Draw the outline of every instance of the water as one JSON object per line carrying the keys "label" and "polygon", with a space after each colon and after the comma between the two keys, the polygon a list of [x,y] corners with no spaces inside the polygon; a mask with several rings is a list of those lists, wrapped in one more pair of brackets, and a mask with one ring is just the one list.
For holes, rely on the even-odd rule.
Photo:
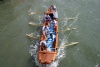
{"label": "water", "polygon": [[100,8],[100,4],[99,6],[100,1],[98,0],[58,0],[6,0],[2,1],[4,2],[0,1],[0,36],[1,34],[0,41],[0,67],[37,67],[29,53],[29,46],[36,41],[38,40],[34,39],[30,39],[25,36],[26,33],[34,33],[34,35],[40,35],[40,33],[41,27],[35,26],[37,27],[35,27],[28,25],[29,22],[33,22],[38,24],[42,23],[43,14],[29,15],[32,11],[37,12],[44,12],[51,4],[55,4],[57,7],[59,14],[59,18],[77,18],[74,20],[69,20],[67,19],[63,20],[59,20],[59,29],[65,29],[68,27],[72,28],[73,27],[77,28],[76,30],[63,32],[59,33],[59,45],[63,45],[66,43],[68,43],[78,41],[79,43],[78,45],[74,46],[70,46],[66,48],[62,49],[59,49],[56,61],[53,64],[52,63],[50,67],[91,67],[100,67],[100,45]]}

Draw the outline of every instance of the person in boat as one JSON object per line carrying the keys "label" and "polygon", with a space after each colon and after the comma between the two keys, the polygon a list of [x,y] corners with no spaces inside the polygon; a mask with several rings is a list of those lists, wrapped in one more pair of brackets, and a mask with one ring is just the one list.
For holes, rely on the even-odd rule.
{"label": "person in boat", "polygon": [[56,25],[57,27],[57,22],[54,18],[50,23],[51,26],[55,28]]}
{"label": "person in boat", "polygon": [[45,21],[47,22],[51,20],[51,18],[48,13],[45,13]]}
{"label": "person in boat", "polygon": [[50,33],[48,36],[48,40],[46,41],[47,45],[47,51],[55,51],[51,48],[53,48],[56,37],[57,36],[53,33]]}
{"label": "person in boat", "polygon": [[53,44],[52,35],[50,34],[48,34],[48,40],[46,41],[47,45],[47,51],[51,51],[53,46]]}
{"label": "person in boat", "polygon": [[53,13],[53,18],[57,20],[58,18],[58,13],[57,9],[55,5],[51,5],[51,7],[50,7]]}
{"label": "person in boat", "polygon": [[56,10],[56,6],[55,5],[51,5],[50,10],[51,8],[52,12]]}
{"label": "person in boat", "polygon": [[55,33],[50,33],[50,37],[54,43],[56,37]]}
{"label": "person in boat", "polygon": [[55,10],[56,7],[52,5],[51,6],[46,13],[49,14],[49,15],[53,21],[54,18],[54,14]]}
{"label": "person in boat", "polygon": [[44,17],[45,23],[45,25],[46,23],[49,27],[50,25],[51,18],[48,13],[45,13],[45,19]]}
{"label": "person in boat", "polygon": [[47,40],[47,36],[49,32],[49,28],[46,24],[45,27],[44,25],[42,29],[43,33],[43,34]]}
{"label": "person in boat", "polygon": [[40,46],[42,47],[42,50],[46,50],[47,47],[46,42],[47,41],[43,40],[40,42]]}

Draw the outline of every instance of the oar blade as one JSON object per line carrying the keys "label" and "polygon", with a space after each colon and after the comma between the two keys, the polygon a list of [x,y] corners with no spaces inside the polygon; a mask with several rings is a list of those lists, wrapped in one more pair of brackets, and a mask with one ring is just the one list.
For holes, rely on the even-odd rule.
{"label": "oar blade", "polygon": [[32,12],[28,15],[40,14],[44,13],[42,12]]}
{"label": "oar blade", "polygon": [[59,48],[63,48],[69,46],[75,45],[79,43],[80,42],[72,42],[69,44],[60,46]]}
{"label": "oar blade", "polygon": [[77,29],[75,28],[67,28],[68,31]]}
{"label": "oar blade", "polygon": [[32,15],[36,13],[35,12],[32,12],[28,15]]}
{"label": "oar blade", "polygon": [[75,20],[75,18],[68,18],[68,20]]}
{"label": "oar blade", "polygon": [[58,31],[58,32],[62,32],[66,31],[75,30],[77,28],[66,28],[68,29]]}
{"label": "oar blade", "polygon": [[62,18],[59,20],[75,20],[75,18]]}
{"label": "oar blade", "polygon": [[32,22],[30,22],[29,25],[38,26],[44,26],[41,24],[36,24]]}
{"label": "oar blade", "polygon": [[32,38],[39,39],[39,38],[32,35],[32,33],[30,34],[26,34],[26,36]]}

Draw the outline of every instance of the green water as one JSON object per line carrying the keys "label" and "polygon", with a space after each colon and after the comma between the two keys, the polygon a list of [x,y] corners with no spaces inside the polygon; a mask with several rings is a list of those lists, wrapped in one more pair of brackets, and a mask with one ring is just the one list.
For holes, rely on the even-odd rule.
{"label": "green water", "polygon": [[[37,24],[41,22],[38,21],[41,20],[43,18],[43,14],[38,15],[38,14],[30,16],[29,17],[29,13],[33,11],[36,12],[44,12],[51,4],[55,4],[58,10],[59,14],[59,18],[66,18],[64,17],[71,18],[77,18],[74,20],[68,20],[70,21],[64,20],[59,20],[59,29],[65,29],[68,27],[73,27],[77,28],[76,30],[69,32],[71,33],[66,32],[62,33],[59,33],[59,46],[60,45],[62,41],[60,39],[62,39],[67,36],[68,37],[64,40],[67,41],[68,41],[68,43],[75,41],[78,41],[79,43],[79,44],[73,47],[69,47],[65,49],[65,56],[58,64],[57,63],[58,67],[99,67],[100,65],[100,0],[3,0],[5,1],[0,1],[0,67],[37,67],[33,62],[31,56],[30,58],[29,49],[29,45],[33,43],[31,42],[36,40],[34,40],[30,39],[25,36],[26,33],[34,33],[34,35],[39,34],[40,34],[40,27],[33,27],[28,25],[29,22],[31,21],[37,23]],[[53,66],[55,67],[55,65]]]}

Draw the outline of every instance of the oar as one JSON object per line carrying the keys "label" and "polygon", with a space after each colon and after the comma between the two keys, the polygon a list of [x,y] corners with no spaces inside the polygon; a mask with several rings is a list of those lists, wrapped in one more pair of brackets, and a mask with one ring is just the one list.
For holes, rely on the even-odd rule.
{"label": "oar", "polygon": [[43,12],[32,12],[28,15],[39,14],[45,13]]}
{"label": "oar", "polygon": [[72,42],[69,44],[60,46],[59,48],[63,48],[69,46],[75,45],[79,43],[80,42]]}
{"label": "oar", "polygon": [[67,19],[70,20],[74,20],[76,18],[60,18],[62,19],[58,19],[61,20]]}
{"label": "oar", "polygon": [[76,18],[68,18],[68,20],[74,20]]}
{"label": "oar", "polygon": [[75,28],[67,28],[68,31],[77,29]]}
{"label": "oar", "polygon": [[69,46],[76,45],[80,42],[72,42],[69,44],[63,45],[57,48],[49,48],[52,49],[56,49],[57,50],[59,48],[63,48]]}
{"label": "oar", "polygon": [[35,26],[44,26],[41,24],[35,24],[32,22],[31,22],[28,24]]}
{"label": "oar", "polygon": [[[68,30],[68,31],[77,29],[75,28],[68,28],[65,30],[61,30],[57,32],[61,32],[66,31]],[[31,22],[28,24],[35,26],[44,26],[41,24],[35,24],[32,22]]]}
{"label": "oar", "polygon": [[68,29],[58,31],[58,32],[62,32],[66,31],[75,30],[77,28],[66,28]]}
{"label": "oar", "polygon": [[26,36],[31,38],[40,39],[38,37],[34,36],[31,35],[33,34],[26,34]]}
{"label": "oar", "polygon": [[[28,15],[39,14],[45,13],[43,12],[32,12]],[[74,20],[76,18],[61,18],[60,20],[66,19],[70,20]]]}

